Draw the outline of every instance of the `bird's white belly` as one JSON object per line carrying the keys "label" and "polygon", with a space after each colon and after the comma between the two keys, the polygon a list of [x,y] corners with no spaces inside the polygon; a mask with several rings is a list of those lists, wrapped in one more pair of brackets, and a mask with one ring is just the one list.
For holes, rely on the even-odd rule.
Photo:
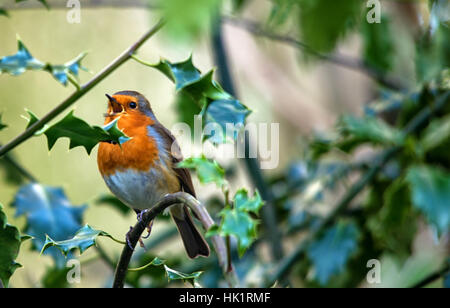
{"label": "bird's white belly", "polygon": [[108,187],[115,196],[128,206],[134,209],[146,209],[151,207],[169,192],[166,185],[160,185],[161,178],[163,178],[159,170],[155,168],[151,168],[149,172],[141,172],[130,169],[123,171],[116,171],[113,175],[105,176],[104,179]]}

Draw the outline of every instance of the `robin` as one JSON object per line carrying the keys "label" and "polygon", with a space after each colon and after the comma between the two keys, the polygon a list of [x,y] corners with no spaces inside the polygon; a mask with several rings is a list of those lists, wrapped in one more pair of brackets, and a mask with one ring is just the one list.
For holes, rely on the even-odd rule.
{"label": "robin", "polygon": [[[149,102],[142,94],[134,91],[123,91],[115,93],[112,97],[106,94],[108,100],[108,107],[105,116],[105,124],[109,123],[119,117],[117,125],[131,139],[121,145],[111,142],[101,142],[98,151],[98,164],[99,170],[106,184],[113,194],[125,204],[136,211],[138,215],[153,205],[167,194],[184,191],[195,197],[196,196],[189,170],[184,168],[177,168],[175,164],[182,160],[177,142],[171,132],[156,119]],[[209,256],[209,248],[205,240],[196,228],[186,205],[178,204],[171,207],[169,211],[180,233],[187,254],[191,259],[200,256]]]}

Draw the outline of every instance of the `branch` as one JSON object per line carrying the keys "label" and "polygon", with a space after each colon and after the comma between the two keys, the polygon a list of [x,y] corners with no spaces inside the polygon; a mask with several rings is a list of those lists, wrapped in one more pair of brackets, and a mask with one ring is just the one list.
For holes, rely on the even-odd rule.
{"label": "branch", "polygon": [[[336,205],[333,211],[328,214],[314,229],[294,250],[292,253],[282,260],[270,276],[266,283],[267,286],[272,286],[276,281],[285,277],[289,271],[296,262],[305,252],[309,244],[316,240],[331,223],[335,221],[338,216],[349,206],[351,202],[375,177],[385,164],[401,150],[401,146],[396,146],[382,152],[374,161],[374,165],[353,185]],[[435,113],[441,109],[448,103],[450,96],[449,90],[437,98],[435,105],[426,107],[409,122],[403,130],[403,135],[406,136],[413,133],[428,121]]]}
{"label": "branch", "polygon": [[330,55],[322,54],[312,48],[306,44],[290,36],[278,34],[264,30],[262,26],[258,23],[247,19],[237,18],[229,16],[222,16],[224,21],[232,25],[243,29],[257,36],[264,37],[276,41],[287,44],[293,47],[298,48],[311,55],[321,60],[327,61],[333,64],[366,74],[366,75],[375,80],[385,87],[398,91],[404,89],[404,85],[400,83],[400,81],[387,77],[377,69],[366,64],[361,60],[342,55]]}
{"label": "branch", "polygon": [[[202,223],[205,230],[208,230],[214,223],[214,222],[207,211],[201,203],[188,193],[182,192],[178,192],[176,193],[167,195],[148,210],[142,217],[141,221],[138,221],[129,233],[129,243],[132,248],[129,247],[129,245],[125,245],[116,269],[113,288],[123,288],[128,267],[136,245],[147,225],[159,214],[172,205],[182,203],[188,205]],[[219,263],[230,286],[236,286],[237,282],[237,277],[233,269],[228,269],[227,266],[228,262],[226,248],[224,241],[220,236],[212,236],[211,238],[218,257]]]}
{"label": "branch", "polygon": [[[272,257],[276,260],[280,260],[283,256],[283,250],[281,238],[281,232],[278,230],[276,214],[273,205],[274,196],[270,188],[265,181],[263,175],[259,166],[259,162],[257,158],[250,158],[248,153],[245,153],[244,163],[254,185],[261,194],[263,199],[266,203],[262,208],[262,219],[266,229],[266,235],[271,246],[271,251]],[[218,66],[218,72],[221,83],[224,89],[236,98],[236,93],[232,77],[229,69],[225,47],[222,35],[221,23],[219,19],[214,30],[212,41],[216,65]],[[246,152],[249,148],[249,144],[250,144],[247,132],[244,137],[245,146]]]}
{"label": "branch", "polygon": [[138,50],[140,46],[161,29],[164,24],[164,21],[160,20],[157,24],[140,38],[140,39],[127,49],[118,57],[88,82],[81,86],[80,89],[75,92],[67,98],[47,114],[28,128],[22,133],[5,145],[0,148],[0,158],[2,156],[31,137],[41,128],[73,104],[124,63]]}
{"label": "branch", "polygon": [[[10,165],[17,170],[20,174],[22,176],[26,178],[30,181],[33,182],[37,182],[36,178],[24,167],[14,159],[11,155],[5,154],[4,156],[0,158],[1,159],[3,159],[6,163]],[[1,148],[1,144],[0,146]]]}

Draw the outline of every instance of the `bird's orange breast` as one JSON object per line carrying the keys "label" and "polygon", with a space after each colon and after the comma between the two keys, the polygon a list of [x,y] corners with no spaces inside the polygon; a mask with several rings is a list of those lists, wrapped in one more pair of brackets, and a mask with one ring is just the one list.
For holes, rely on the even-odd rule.
{"label": "bird's orange breast", "polygon": [[[148,171],[158,158],[158,148],[156,142],[148,136],[148,127],[154,123],[151,118],[142,114],[123,114],[118,121],[118,127],[128,136],[133,139],[127,141],[120,146],[104,142],[100,143],[98,151],[98,159],[97,159],[99,170],[103,176],[111,175],[118,171],[126,170],[131,168],[137,171]],[[110,117],[106,119],[105,124],[111,122],[114,118]]]}

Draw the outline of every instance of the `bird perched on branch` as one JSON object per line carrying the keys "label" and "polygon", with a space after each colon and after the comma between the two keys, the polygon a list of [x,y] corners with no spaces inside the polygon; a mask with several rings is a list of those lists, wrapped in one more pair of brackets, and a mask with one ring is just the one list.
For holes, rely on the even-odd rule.
{"label": "bird perched on branch", "polygon": [[[117,125],[131,139],[121,145],[110,142],[100,142],[97,159],[99,170],[107,186],[115,196],[138,213],[138,219],[141,212],[149,208],[167,194],[183,191],[195,196],[195,192],[189,171],[184,168],[176,168],[176,163],[182,160],[179,147],[173,135],[156,119],[149,102],[143,95],[134,91],[122,91],[116,93],[112,96],[106,95],[108,99],[108,107],[105,116],[105,124],[109,123],[119,117]],[[190,258],[209,255],[209,248],[205,240],[196,228],[186,205],[178,204],[171,207],[169,211],[179,231],[187,253]]]}

